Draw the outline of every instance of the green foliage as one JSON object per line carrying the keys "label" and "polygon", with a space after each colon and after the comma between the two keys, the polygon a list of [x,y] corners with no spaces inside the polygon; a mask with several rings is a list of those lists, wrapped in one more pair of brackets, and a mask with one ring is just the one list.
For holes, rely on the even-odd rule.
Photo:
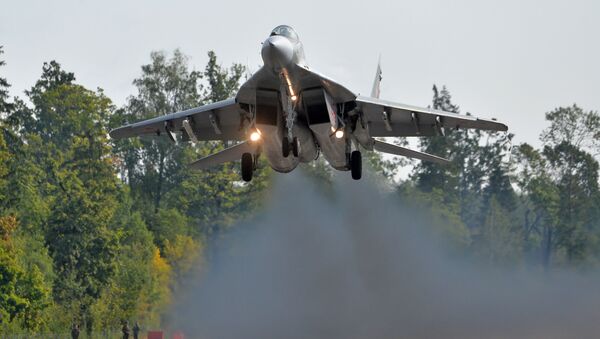
{"label": "green foliage", "polygon": [[11,321],[21,313],[23,313],[27,305],[27,301],[22,297],[17,294],[17,286],[19,282],[19,278],[23,273],[22,271],[15,261],[4,248],[0,248],[0,316],[4,319]]}
{"label": "green foliage", "polygon": [[[114,307],[104,306],[98,303],[95,307],[95,312],[105,315],[108,320],[135,318],[159,325],[161,313],[170,301],[172,292],[178,288],[178,282],[194,267],[203,262],[204,244],[219,236],[222,231],[254,210],[261,200],[259,196],[266,186],[266,180],[270,172],[262,160],[252,184],[240,183],[239,164],[225,164],[206,171],[190,171],[185,166],[197,159],[223,149],[226,145],[221,142],[200,142],[194,145],[180,143],[174,144],[163,138],[142,138],[138,140],[126,140],[115,142],[113,147],[118,171],[128,184],[131,209],[139,212],[139,224],[151,233],[151,244],[145,243],[144,248],[152,251],[150,256],[123,258],[112,286],[101,300],[112,300]],[[229,98],[235,94],[245,67],[237,65],[227,68],[221,68],[213,51],[209,53],[209,61],[204,72],[190,71],[186,57],[178,50],[170,57],[160,52],[152,52],[150,64],[142,66],[142,74],[133,82],[137,89],[137,95],[130,97],[126,106],[116,111],[110,120],[113,126]],[[137,277],[135,287],[123,288],[133,276]],[[119,310],[111,315],[106,314],[112,309]],[[125,268],[136,263],[135,268]],[[127,295],[134,299],[124,300]]]}
{"label": "green foliage", "polygon": [[[460,162],[453,161],[452,165],[446,166],[441,166],[428,162],[422,162],[417,165],[414,175],[417,186],[421,191],[430,192],[434,189],[440,189],[445,192],[445,199],[449,201],[457,198],[458,194],[458,174],[460,170]],[[437,136],[421,139],[421,147],[425,152],[454,160],[457,137],[461,132],[447,131],[447,136]],[[444,110],[444,111],[458,113],[459,107],[451,103],[451,96],[445,85],[440,92],[434,84],[433,89],[434,94],[433,101],[433,109]]]}
{"label": "green foliage", "polygon": [[522,260],[523,254],[523,237],[521,233],[521,228],[511,218],[511,214],[508,210],[504,209],[501,203],[497,200],[495,196],[491,196],[487,210],[487,214],[479,233],[472,235],[478,240],[474,242],[474,250],[489,264],[499,266],[515,266]]}
{"label": "green foliage", "polygon": [[204,76],[208,82],[208,86],[204,91],[203,96],[205,102],[215,102],[235,96],[237,90],[239,86],[239,82],[246,68],[240,64],[234,64],[228,69],[224,69],[218,64],[216,55],[214,51],[209,51],[208,54],[209,60],[205,69]]}
{"label": "green foliage", "polygon": [[0,325],[0,334],[8,329],[2,326],[12,323],[16,323],[23,329],[27,331],[36,331],[44,325],[44,318],[43,309],[48,306],[50,289],[39,268],[35,265],[25,265],[17,259],[27,253],[18,247],[13,238],[17,225],[16,218],[9,216],[0,218],[0,233],[3,237],[0,241],[0,316],[3,321]]}
{"label": "green foliage", "polygon": [[542,134],[541,138],[544,143],[543,150],[536,150],[528,144],[521,145],[515,153],[519,167],[515,177],[522,192],[521,198],[525,207],[524,228],[527,242],[531,243],[530,247],[538,251],[541,264],[545,269],[549,269],[553,263],[575,265],[590,261],[588,253],[597,251],[597,238],[600,225],[597,220],[599,206],[598,179],[598,163],[586,149],[592,149],[597,137],[599,115],[595,112],[586,112],[574,105],[573,107],[559,108],[547,114],[550,125]]}
{"label": "green foliage", "polygon": [[455,250],[464,251],[471,245],[471,236],[468,229],[463,221],[462,221],[458,212],[460,210],[457,205],[449,204],[444,201],[444,192],[438,189],[434,189],[430,192],[423,192],[418,188],[409,183],[405,183],[399,186],[398,192],[403,203],[408,205],[416,209],[423,209],[427,215],[427,222],[431,225],[433,234],[438,241],[449,244]]}
{"label": "green foliage", "polygon": [[[9,94],[8,90],[10,85],[6,79],[0,76],[0,117],[2,117],[13,109],[13,105],[9,101]],[[0,57],[4,53],[3,46],[0,45]],[[5,66],[5,60],[0,60],[0,67]]]}

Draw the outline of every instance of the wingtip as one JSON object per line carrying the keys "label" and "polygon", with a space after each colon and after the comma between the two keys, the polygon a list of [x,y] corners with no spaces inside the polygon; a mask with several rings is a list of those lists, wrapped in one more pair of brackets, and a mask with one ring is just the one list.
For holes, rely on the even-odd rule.
{"label": "wingtip", "polygon": [[450,165],[451,163],[452,162],[448,159],[443,158],[439,158],[438,162],[437,162],[438,164],[446,166],[446,165]]}
{"label": "wingtip", "polygon": [[495,122],[497,127],[496,130],[500,132],[507,132],[508,130],[508,126],[505,124],[497,122]]}
{"label": "wingtip", "polygon": [[109,131],[109,133],[108,133],[111,139],[117,139],[116,135],[117,135],[116,129],[112,129],[114,130]]}
{"label": "wingtip", "polygon": [[129,128],[130,130],[130,125],[127,125],[111,130],[109,133],[110,138],[113,139],[117,140],[126,137],[126,132]]}
{"label": "wingtip", "polygon": [[508,131],[508,127],[506,124],[499,122],[494,118],[490,119],[483,119],[477,118],[477,122],[478,121],[488,125],[488,127],[483,129],[486,129],[494,131],[504,132]]}

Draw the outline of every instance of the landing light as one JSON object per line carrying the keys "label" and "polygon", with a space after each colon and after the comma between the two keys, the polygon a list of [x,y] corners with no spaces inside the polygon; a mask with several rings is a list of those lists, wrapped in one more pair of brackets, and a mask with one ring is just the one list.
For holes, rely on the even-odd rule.
{"label": "landing light", "polygon": [[255,131],[250,134],[250,140],[255,142],[256,141],[260,140],[261,136],[259,132],[257,131]]}
{"label": "landing light", "polygon": [[297,100],[297,96],[296,95],[292,95],[291,98],[292,101],[296,101]]}
{"label": "landing light", "polygon": [[335,133],[335,137],[339,139],[343,138],[344,136],[344,131],[342,130],[337,130]]}

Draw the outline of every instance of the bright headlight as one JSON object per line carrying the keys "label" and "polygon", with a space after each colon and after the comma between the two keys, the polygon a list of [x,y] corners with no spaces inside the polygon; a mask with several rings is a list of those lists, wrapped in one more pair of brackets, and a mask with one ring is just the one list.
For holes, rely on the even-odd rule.
{"label": "bright headlight", "polygon": [[250,134],[250,140],[252,141],[256,141],[260,140],[261,136],[259,132],[257,131],[255,131]]}
{"label": "bright headlight", "polygon": [[339,139],[343,138],[344,136],[344,131],[340,129],[335,132],[335,137]]}

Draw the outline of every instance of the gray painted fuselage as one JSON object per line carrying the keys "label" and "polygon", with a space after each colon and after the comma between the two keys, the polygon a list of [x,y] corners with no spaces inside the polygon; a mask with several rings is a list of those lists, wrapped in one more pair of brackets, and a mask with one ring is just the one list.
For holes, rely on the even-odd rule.
{"label": "gray painted fuselage", "polygon": [[[258,106],[259,116],[255,125],[261,132],[262,153],[267,159],[273,169],[279,172],[291,172],[300,162],[307,163],[313,161],[322,153],[331,166],[339,170],[348,170],[348,150],[351,145],[346,138],[336,138],[330,121],[321,119],[311,121],[306,110],[306,102],[310,99],[311,93],[318,98],[322,98],[325,87],[322,77],[316,77],[306,64],[302,43],[297,38],[278,35],[272,35],[263,42],[261,52],[264,64],[247,82],[242,85],[236,99],[241,103],[249,103]],[[282,151],[283,138],[289,138],[286,120],[290,114],[296,114],[291,132],[290,142],[294,136],[299,142],[298,157],[291,155],[284,157]],[[349,91],[333,87],[330,94],[337,101],[351,101],[356,97]],[[328,113],[326,109],[319,114],[323,117],[328,117]],[[262,109],[265,105],[273,108],[270,110]],[[261,118],[259,114],[272,116]]]}

